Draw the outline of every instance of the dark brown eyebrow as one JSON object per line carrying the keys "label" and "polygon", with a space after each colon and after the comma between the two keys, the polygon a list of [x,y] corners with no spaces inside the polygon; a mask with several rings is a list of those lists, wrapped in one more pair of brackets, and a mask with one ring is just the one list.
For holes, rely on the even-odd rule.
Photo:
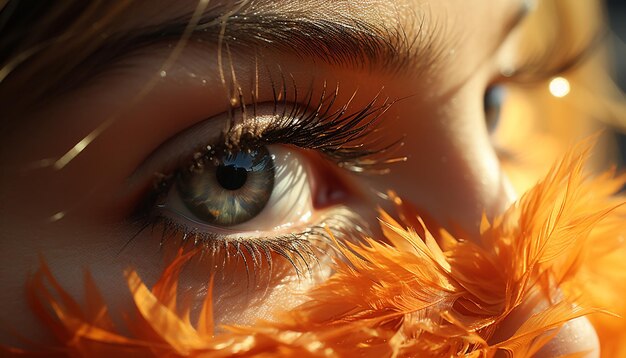
{"label": "dark brown eyebrow", "polygon": [[[233,5],[219,5],[210,9],[204,14],[196,27],[193,35],[208,43],[218,43],[220,38],[232,48],[254,49],[261,48],[309,59],[316,59],[337,66],[388,73],[399,73],[405,70],[416,73],[434,63],[446,44],[436,40],[432,29],[423,30],[424,15],[414,14],[413,20],[401,25],[378,24],[357,16],[321,16],[303,11],[296,15],[281,12],[280,4],[269,8],[260,7],[251,11],[244,6],[225,17]],[[108,67],[118,59],[140,48],[167,41],[177,41],[189,25],[189,14],[185,14],[158,24],[131,27],[119,32],[112,32],[99,41],[97,48],[77,66],[69,71],[39,98],[44,98],[76,87]],[[523,17],[527,10],[523,5],[505,28],[507,34]]]}
{"label": "dark brown eyebrow", "polygon": [[[230,17],[225,27],[224,42],[235,46],[252,47],[258,46],[265,47],[292,54],[304,58],[314,58],[333,65],[344,66],[352,68],[361,68],[365,66],[372,66],[381,71],[393,71],[405,68],[417,58],[417,42],[422,33],[415,35],[412,40],[401,28],[383,28],[356,18],[339,20],[314,19],[304,18],[293,19],[271,13],[257,16],[235,15]],[[208,33],[213,33],[214,29],[205,29]]]}
{"label": "dark brown eyebrow", "polygon": [[[305,58],[317,58],[329,64],[357,69],[368,67],[380,72],[393,73],[404,70],[417,71],[421,66],[431,64],[441,52],[446,43],[436,42],[436,29],[424,30],[424,22],[427,15],[415,13],[406,17],[414,19],[400,25],[378,23],[356,16],[339,16],[323,18],[319,16],[311,16],[305,11],[293,17],[277,11],[260,11],[248,12],[244,7],[241,13],[235,13],[228,17],[222,29],[217,18],[210,16],[200,21],[196,34],[215,42],[223,35],[223,41],[231,46],[248,47],[265,47]],[[519,6],[504,23],[501,42],[507,37],[527,15],[530,10],[529,3],[521,0]],[[186,22],[171,25],[173,37],[180,36]],[[499,47],[500,41],[493,46]]]}
{"label": "dark brown eyebrow", "polygon": [[[263,9],[247,12],[245,7],[225,18],[226,6],[220,6],[205,13],[195,29],[193,36],[208,43],[217,43],[221,40],[232,48],[250,49],[263,48],[307,59],[316,59],[332,65],[355,69],[367,69],[387,73],[396,73],[406,70],[414,72],[433,63],[445,44],[435,41],[437,33],[428,33],[436,30],[423,31],[424,16],[413,14],[413,23],[401,25],[377,24],[356,16],[347,16],[324,19],[319,16],[307,16],[306,11],[294,18],[277,10],[269,11]],[[132,29],[121,35],[108,39],[92,58],[93,63],[108,64],[117,57],[127,54],[138,48],[163,41],[180,39],[187,26],[189,18],[184,16],[154,26]],[[505,24],[502,41],[526,15],[528,9],[523,3]]]}
{"label": "dark brown eyebrow", "polygon": [[[296,18],[290,18],[282,13],[257,11],[253,14],[235,13],[223,20],[224,8],[209,10],[204,14],[193,32],[193,39],[207,43],[228,44],[231,49],[253,50],[262,48],[306,59],[316,59],[329,64],[354,69],[367,69],[390,73],[410,68],[412,72],[428,64],[428,60],[436,53],[435,48],[428,42],[433,39],[419,29],[416,34],[407,35],[403,28],[388,28],[370,23],[356,17],[329,20],[300,16]],[[175,42],[179,40],[189,25],[189,16],[182,16],[156,25],[132,28],[109,36],[100,43],[97,49],[78,66],[68,73],[63,78],[55,87],[49,89],[45,97],[69,91],[109,68],[111,64],[136,50],[168,41]]]}
{"label": "dark brown eyebrow", "polygon": [[[421,23],[417,34],[408,35],[402,28],[387,28],[370,23],[357,18],[325,20],[302,17],[293,19],[277,13],[258,13],[252,14],[236,14],[229,16],[223,24],[217,14],[205,15],[194,31],[193,37],[209,43],[218,43],[220,40],[232,48],[250,49],[265,48],[309,59],[318,59],[329,64],[354,68],[375,67],[377,71],[394,72],[416,64],[418,59],[425,60],[428,55],[426,51],[418,56],[417,52],[431,45],[422,40]],[[141,47],[168,40],[177,40],[184,33],[188,21],[183,18],[151,27],[136,29],[116,38],[112,38],[104,44],[93,57],[91,61],[109,63],[114,59]],[[430,48],[429,53],[435,52]]]}

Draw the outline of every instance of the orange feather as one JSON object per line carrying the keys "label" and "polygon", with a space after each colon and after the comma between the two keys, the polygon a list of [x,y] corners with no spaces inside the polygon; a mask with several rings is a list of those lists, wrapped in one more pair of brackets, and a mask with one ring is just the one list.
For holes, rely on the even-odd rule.
{"label": "orange feather", "polygon": [[[84,309],[64,291],[43,262],[27,286],[31,307],[59,341],[56,347],[33,347],[33,353],[4,347],[5,354],[34,356],[41,354],[100,357],[149,356],[185,357],[218,356],[272,356],[278,354],[289,356],[446,356],[491,357],[500,352],[530,357],[554,336],[565,322],[587,314],[599,333],[603,357],[626,356],[626,324],[619,316],[626,314],[626,248],[624,239],[626,232],[624,199],[616,194],[626,181],[626,177],[615,177],[612,172],[593,178],[584,174],[583,169],[590,145],[582,144],[573,150],[536,185],[502,215],[491,220],[483,218],[479,239],[456,238],[391,192],[400,221],[381,211],[381,226],[388,243],[368,238],[352,242],[334,242],[342,258],[334,261],[334,275],[307,294],[308,301],[292,310],[280,313],[276,322],[260,322],[250,327],[228,327],[225,333],[213,335],[212,280],[197,325],[189,321],[188,309],[177,313],[176,295],[180,271],[195,253],[180,252],[150,291],[136,272],[128,270],[126,278],[136,306],[136,315],[128,323],[129,337],[111,324],[107,309],[89,275],[85,276],[87,304]],[[494,333],[515,308],[536,294],[545,296],[553,304],[529,318],[512,336],[500,341],[494,341]]]}

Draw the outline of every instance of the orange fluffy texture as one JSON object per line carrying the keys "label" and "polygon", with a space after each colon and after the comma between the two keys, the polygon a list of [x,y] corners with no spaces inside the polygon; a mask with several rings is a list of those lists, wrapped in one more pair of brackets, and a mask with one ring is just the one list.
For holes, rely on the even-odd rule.
{"label": "orange fluffy texture", "polygon": [[[613,172],[594,177],[584,174],[583,169],[590,145],[583,144],[573,150],[543,179],[502,215],[492,220],[483,219],[479,240],[463,240],[420,218],[415,209],[392,195],[398,211],[399,222],[381,211],[381,225],[388,243],[366,238],[359,244],[335,242],[343,258],[335,260],[335,273],[327,281],[308,293],[310,300],[289,312],[279,313],[277,322],[261,322],[249,327],[227,327],[226,332],[214,336],[210,289],[197,322],[191,324],[188,311],[176,310],[178,275],[194,252],[181,253],[164,272],[157,284],[150,290],[134,270],[127,271],[126,280],[137,307],[123,335],[113,324],[90,276],[86,275],[86,306],[81,306],[63,290],[44,263],[28,284],[27,289],[32,308],[58,339],[58,347],[38,347],[35,352],[4,348],[5,353],[29,356],[141,357],[146,356],[178,357],[223,356],[355,356],[374,357],[397,356],[450,356],[491,357],[499,351],[521,357],[530,356],[553,337],[564,322],[587,314],[599,334],[603,357],[626,356],[626,323],[620,317],[626,313],[626,249],[623,238],[626,231],[624,198],[615,195],[626,181],[625,176],[615,177]],[[502,341],[492,341],[493,334],[512,311],[530,297],[538,294],[545,296],[552,304],[523,323],[512,336]]]}

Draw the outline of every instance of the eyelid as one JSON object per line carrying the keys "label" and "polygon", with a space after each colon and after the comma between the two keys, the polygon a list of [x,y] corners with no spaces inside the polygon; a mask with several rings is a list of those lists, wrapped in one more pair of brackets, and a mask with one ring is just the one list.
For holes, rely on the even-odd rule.
{"label": "eyelid", "polygon": [[[193,155],[199,155],[210,150],[212,146],[264,145],[277,143],[290,144],[303,148],[318,150],[343,167],[358,172],[364,171],[360,164],[372,168],[378,164],[392,162],[396,159],[381,158],[401,141],[381,145],[379,138],[376,138],[377,148],[370,148],[367,136],[374,129],[374,125],[393,103],[385,100],[381,105],[377,105],[378,95],[364,107],[354,112],[347,112],[350,101],[338,109],[332,109],[338,92],[326,96],[324,91],[317,105],[312,100],[312,93],[305,97],[306,105],[293,103],[275,98],[274,103],[254,104],[253,118],[247,118],[245,106],[236,112],[234,118],[229,111],[206,120],[178,134],[156,150],[128,179],[131,184],[152,177],[154,173],[161,173],[166,176],[180,167],[190,164]],[[350,144],[359,141],[354,145]]]}
{"label": "eyelid", "polygon": [[129,182],[132,183],[139,181],[143,181],[147,178],[151,177],[156,173],[170,173],[182,166],[189,163],[191,157],[194,153],[206,151],[207,145],[218,145],[223,138],[224,134],[228,130],[229,117],[228,113],[223,113],[201,122],[177,134],[158,147],[129,178]]}

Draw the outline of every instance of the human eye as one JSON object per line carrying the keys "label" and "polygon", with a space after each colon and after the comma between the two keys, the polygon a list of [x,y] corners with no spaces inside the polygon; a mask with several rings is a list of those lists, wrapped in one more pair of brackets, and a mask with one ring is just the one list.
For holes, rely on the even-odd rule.
{"label": "human eye", "polygon": [[246,104],[234,109],[234,114],[221,113],[177,134],[160,147],[145,161],[147,169],[140,167],[136,173],[154,171],[154,188],[144,195],[138,214],[144,222],[143,227],[159,233],[161,244],[199,249],[205,257],[233,256],[244,266],[247,273],[267,270],[277,260],[288,262],[297,274],[316,275],[313,263],[324,265],[332,254],[328,231],[334,232],[341,237],[355,236],[355,230],[365,230],[359,214],[349,209],[365,196],[355,184],[355,176],[380,175],[393,161],[402,160],[389,153],[400,141],[374,141],[374,132],[380,118],[391,105],[391,101],[381,100],[378,95],[360,107],[351,108],[345,103],[338,103],[338,89],[327,90],[323,84],[321,94],[314,100],[311,93],[304,96],[303,103],[285,100],[291,95],[272,89],[272,102]]}
{"label": "human eye", "polygon": [[[257,149],[239,150],[211,149],[209,153],[200,157],[185,171],[176,175],[172,186],[160,208],[199,224],[212,225],[213,228],[230,228],[234,230],[248,226],[256,227],[254,222],[248,223],[257,216],[267,207],[279,211],[277,206],[289,205],[289,197],[284,204],[281,200],[288,196],[286,184],[285,171],[297,173],[292,182],[296,191],[303,191],[302,168],[299,158],[289,158],[291,153],[284,153],[278,148],[270,148],[263,146]],[[295,208],[294,214],[301,217],[311,211]],[[309,203],[310,193],[302,192],[302,200]],[[289,167],[288,158],[293,161]],[[292,221],[288,220],[286,226]]]}

